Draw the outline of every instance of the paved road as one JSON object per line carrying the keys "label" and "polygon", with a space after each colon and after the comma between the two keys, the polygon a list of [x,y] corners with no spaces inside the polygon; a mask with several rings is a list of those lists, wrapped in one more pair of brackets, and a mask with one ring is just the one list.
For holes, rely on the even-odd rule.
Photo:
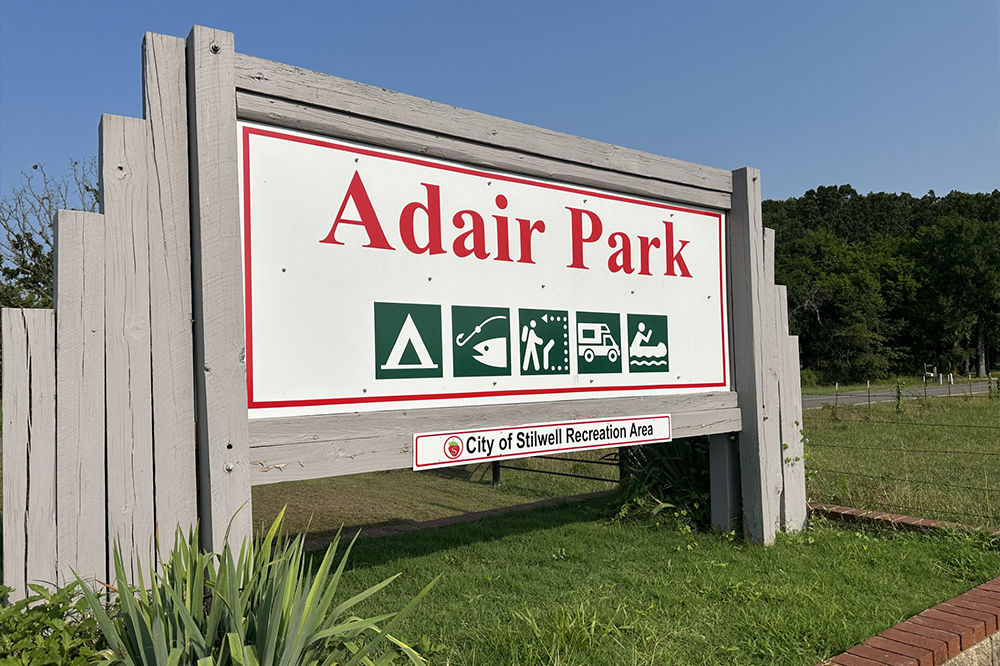
{"label": "paved road", "polygon": [[[803,409],[818,408],[825,404],[834,404],[835,395],[802,395]],[[838,404],[865,404],[869,398],[866,391],[859,392],[839,393]],[[890,401],[895,400],[896,394],[895,389],[871,390],[871,399],[873,403]],[[928,385],[927,390],[928,397],[940,397],[949,395],[949,386]],[[969,383],[965,382],[951,386],[951,396],[969,393]],[[904,388],[905,397],[914,398],[923,398],[923,386],[915,388]],[[988,388],[986,382],[973,382],[972,388],[973,393],[983,394],[988,392]]]}

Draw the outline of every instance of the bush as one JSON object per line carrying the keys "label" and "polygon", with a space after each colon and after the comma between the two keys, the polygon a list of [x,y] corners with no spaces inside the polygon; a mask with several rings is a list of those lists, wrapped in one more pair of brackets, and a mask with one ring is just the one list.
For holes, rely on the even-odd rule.
{"label": "bush", "polygon": [[194,533],[186,538],[178,531],[174,547],[158,571],[146,570],[150,577],[148,589],[141,565],[137,566],[138,587],[129,587],[126,570],[116,547],[115,556],[118,613],[108,613],[97,595],[85,589],[86,597],[111,648],[122,663],[131,666],[212,666],[276,664],[287,666],[315,666],[331,664],[389,664],[404,656],[413,664],[426,663],[414,650],[391,634],[437,581],[433,581],[399,612],[361,618],[350,611],[393,581],[396,575],[342,602],[335,597],[353,542],[333,568],[339,537],[317,564],[304,552],[302,535],[289,539],[280,532],[283,510],[263,539],[241,548],[237,559],[227,541],[220,555],[201,553]]}
{"label": "bush", "polygon": [[[30,590],[34,594],[11,605],[0,608],[0,663],[4,666],[80,666],[101,662],[109,655],[106,644],[85,600],[80,594],[79,584],[75,582],[50,593],[44,586],[31,585]],[[0,586],[0,598],[8,595],[13,589]]]}
{"label": "bush", "polygon": [[708,526],[712,520],[709,499],[710,480],[709,473],[709,447],[707,437],[696,437],[643,446],[623,448],[619,451],[626,475],[621,490],[621,502],[616,518],[673,518],[684,527],[701,529]]}
{"label": "bush", "polygon": [[800,378],[801,386],[806,387],[816,386],[820,384],[820,374],[814,370],[804,368],[800,370]]}

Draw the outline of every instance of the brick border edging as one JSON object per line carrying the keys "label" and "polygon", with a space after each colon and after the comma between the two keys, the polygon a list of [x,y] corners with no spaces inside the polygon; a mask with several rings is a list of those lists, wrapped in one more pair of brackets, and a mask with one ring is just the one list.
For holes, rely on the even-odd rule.
{"label": "brick border edging", "polygon": [[1000,529],[974,526],[959,523],[918,518],[903,515],[877,511],[858,509],[836,505],[808,502],[810,512],[822,515],[828,518],[852,523],[862,521],[880,525],[906,529],[920,530],[931,529],[955,529],[973,531],[983,531],[1000,537]]}
{"label": "brick border edging", "polygon": [[[424,521],[361,530],[358,534],[358,538],[375,538],[415,532],[458,524],[473,522],[488,517],[510,513],[530,510],[543,507],[551,507],[566,503],[580,502],[608,495],[617,491],[608,490],[556,498],[462,514]],[[308,539],[303,543],[306,551],[326,550],[334,541],[334,536]],[[340,539],[354,539],[354,534],[343,533]]]}
{"label": "brick border edging", "polygon": [[[839,655],[825,661],[818,666],[833,664],[844,666],[939,666],[997,632],[1000,627],[1000,576],[950,600],[941,603],[888,629]],[[937,521],[875,511],[867,511],[827,504],[809,503],[810,510],[830,518],[850,522],[863,521],[906,529],[921,530],[947,528],[984,531],[1000,536],[1000,529],[982,528],[956,523]]]}

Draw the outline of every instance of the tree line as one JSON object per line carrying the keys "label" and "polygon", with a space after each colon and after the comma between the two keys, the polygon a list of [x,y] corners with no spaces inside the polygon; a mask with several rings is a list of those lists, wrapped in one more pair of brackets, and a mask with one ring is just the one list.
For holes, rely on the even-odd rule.
{"label": "tree line", "polygon": [[[989,194],[952,192],[945,196],[874,193],[861,195],[849,185],[819,187],[795,199],[763,201],[763,223],[776,231],[776,282],[787,285],[790,332],[799,336],[804,380],[825,382],[876,379],[898,374],[918,374],[936,366],[941,372],[987,374],[1000,355],[1000,189]],[[97,163],[92,159],[73,162],[62,176],[52,176],[39,164],[24,173],[23,181],[0,199],[0,307],[51,307],[53,283],[53,223],[57,209],[98,209]]]}
{"label": "tree line", "polygon": [[970,194],[954,191],[940,198],[932,191],[919,198],[907,194],[877,193],[861,195],[849,185],[819,187],[795,199],[763,201],[763,222],[776,231],[776,282],[787,285],[790,330],[799,336],[804,381],[856,381],[902,374],[920,374],[935,367],[941,372],[988,374],[1000,351],[1000,191]]}

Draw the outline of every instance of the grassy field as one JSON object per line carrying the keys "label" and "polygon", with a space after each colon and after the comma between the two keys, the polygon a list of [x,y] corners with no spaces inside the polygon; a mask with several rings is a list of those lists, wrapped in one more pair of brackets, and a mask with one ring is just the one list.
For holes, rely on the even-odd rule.
{"label": "grassy field", "polygon": [[442,578],[418,610],[400,629],[400,634],[415,642],[434,664],[608,664],[812,664],[834,655],[904,619],[1000,574],[1000,551],[980,534],[921,534],[843,527],[824,522],[795,537],[780,535],[775,546],[766,549],[749,545],[730,535],[687,532],[674,526],[610,523],[608,500],[594,501],[502,516],[403,536],[358,541],[351,558],[348,592],[358,591],[396,573],[404,574],[386,590],[380,602],[399,607],[438,574]]}
{"label": "grassy field", "polygon": [[836,420],[831,407],[804,413],[804,434],[807,439],[806,450],[807,489],[810,500],[1000,528],[1000,400],[964,397],[903,401],[904,413],[896,413],[894,403],[875,404],[869,419],[867,405],[840,405]]}

